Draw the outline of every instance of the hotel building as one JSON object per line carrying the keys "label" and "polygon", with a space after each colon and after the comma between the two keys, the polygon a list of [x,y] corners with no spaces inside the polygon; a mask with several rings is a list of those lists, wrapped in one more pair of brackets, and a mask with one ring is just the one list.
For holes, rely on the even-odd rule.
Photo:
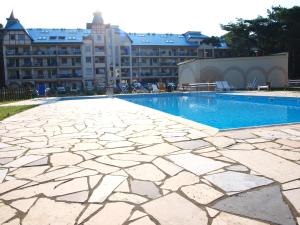
{"label": "hotel building", "polygon": [[171,81],[176,81],[178,77],[178,63],[195,58],[229,57],[230,52],[224,43],[218,48],[201,42],[208,37],[198,32],[187,32],[183,34],[129,33],[122,31],[119,27],[104,23],[101,13],[95,12],[92,22],[87,24],[85,29],[46,29],[42,28],[32,29],[25,29],[12,12],[3,31],[3,40],[2,47],[4,66],[4,81],[6,86],[28,86],[36,88],[40,85],[51,88],[64,87],[72,91],[98,89],[124,81],[130,82],[137,80],[142,82]]}

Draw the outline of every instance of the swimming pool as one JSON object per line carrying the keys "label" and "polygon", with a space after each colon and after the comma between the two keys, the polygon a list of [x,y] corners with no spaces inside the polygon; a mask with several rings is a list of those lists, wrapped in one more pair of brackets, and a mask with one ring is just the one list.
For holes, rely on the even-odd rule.
{"label": "swimming pool", "polygon": [[164,94],[151,94],[131,95],[119,96],[119,98],[141,105],[165,112],[177,116],[197,122],[223,130],[224,129],[244,128],[248,127],[274,125],[294,123],[300,122],[300,98],[274,97],[251,96],[214,93],[168,93]]}

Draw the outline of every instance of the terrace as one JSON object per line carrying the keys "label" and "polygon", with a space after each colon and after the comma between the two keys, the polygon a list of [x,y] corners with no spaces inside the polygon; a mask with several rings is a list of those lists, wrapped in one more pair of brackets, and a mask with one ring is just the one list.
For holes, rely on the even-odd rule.
{"label": "terrace", "polygon": [[[95,97],[85,97],[42,100],[42,105],[4,120],[0,124],[0,211],[0,223],[32,225],[49,224],[98,224],[139,224],[170,224],[178,225],[211,224],[216,225],[225,224],[262,225],[271,224],[296,225],[300,215],[300,151],[300,124],[220,132],[214,128],[189,121],[119,99]],[[27,104],[37,103],[37,100],[26,100]],[[276,95],[286,95],[286,92],[277,92]],[[288,93],[299,98],[299,93]],[[251,94],[262,94],[262,92],[251,92]],[[19,102],[14,105],[24,104]]]}

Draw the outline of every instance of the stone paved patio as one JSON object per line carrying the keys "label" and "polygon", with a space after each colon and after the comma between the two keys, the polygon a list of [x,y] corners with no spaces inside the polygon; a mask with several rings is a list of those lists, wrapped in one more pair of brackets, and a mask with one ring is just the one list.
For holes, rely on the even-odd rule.
{"label": "stone paved patio", "polygon": [[97,225],[158,225],[264,225],[268,224],[295,225],[300,222],[300,125],[283,126],[222,132],[203,126],[176,119],[171,116],[117,99],[84,99],[52,102],[21,113],[0,122],[0,224],[11,225],[70,225],[74,224]]}

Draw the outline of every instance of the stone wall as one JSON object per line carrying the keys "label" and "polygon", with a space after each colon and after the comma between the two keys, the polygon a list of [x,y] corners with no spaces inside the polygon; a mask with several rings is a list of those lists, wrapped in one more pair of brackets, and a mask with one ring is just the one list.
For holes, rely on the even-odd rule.
{"label": "stone wall", "polygon": [[271,87],[279,88],[288,86],[288,53],[283,53],[270,56],[249,57],[229,58],[206,59],[202,59],[190,61],[179,64],[179,85],[183,83],[191,83],[212,82],[226,80],[231,85],[239,89],[243,89],[246,88],[248,83],[252,83],[255,78],[257,81],[257,85],[264,85],[268,82],[271,82]]}

